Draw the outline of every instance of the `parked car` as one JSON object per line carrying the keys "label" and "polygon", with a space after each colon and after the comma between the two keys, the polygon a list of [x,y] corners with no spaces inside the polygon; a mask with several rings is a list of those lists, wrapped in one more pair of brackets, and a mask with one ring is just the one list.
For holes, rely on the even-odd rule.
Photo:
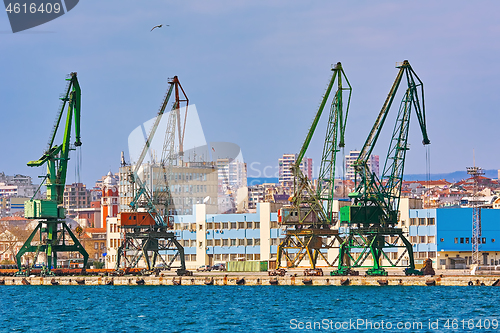
{"label": "parked car", "polygon": [[211,266],[207,265],[203,265],[197,268],[198,273],[199,272],[203,272],[212,270],[211,269]]}
{"label": "parked car", "polygon": [[214,265],[210,268],[213,270],[224,271],[226,271],[226,269],[225,264],[221,263],[219,263]]}

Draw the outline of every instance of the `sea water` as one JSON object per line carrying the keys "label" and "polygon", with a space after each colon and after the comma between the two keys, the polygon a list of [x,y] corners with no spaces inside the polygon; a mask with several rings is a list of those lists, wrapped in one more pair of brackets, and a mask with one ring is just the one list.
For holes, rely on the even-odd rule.
{"label": "sea water", "polygon": [[500,332],[500,288],[475,286],[471,287],[449,287],[439,286],[429,287],[387,286],[382,287],[362,286],[0,286],[0,332],[232,332],[467,332]]}

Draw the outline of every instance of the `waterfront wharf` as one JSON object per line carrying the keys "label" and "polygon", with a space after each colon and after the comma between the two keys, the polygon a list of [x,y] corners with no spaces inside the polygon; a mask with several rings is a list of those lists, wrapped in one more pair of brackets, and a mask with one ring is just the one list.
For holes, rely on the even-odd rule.
{"label": "waterfront wharf", "polygon": [[293,274],[282,276],[268,276],[266,272],[258,273],[233,272],[229,274],[222,273],[215,274],[205,273],[192,276],[177,276],[172,273],[158,276],[153,275],[147,276],[66,276],[44,277],[35,276],[27,277],[0,277],[0,285],[42,285],[46,286],[89,285],[95,286],[100,285],[133,286],[159,286],[200,285],[229,286],[231,285],[250,286],[266,285],[271,286],[340,286],[344,287],[351,286],[437,286],[500,286],[500,276],[446,275],[428,276],[308,276]]}

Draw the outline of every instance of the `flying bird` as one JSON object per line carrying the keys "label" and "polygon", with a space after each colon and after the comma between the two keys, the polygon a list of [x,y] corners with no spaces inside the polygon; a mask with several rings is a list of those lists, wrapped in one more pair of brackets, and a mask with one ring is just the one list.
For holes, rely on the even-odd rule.
{"label": "flying bird", "polygon": [[[160,28],[164,25],[161,24],[156,26],[155,26],[150,30],[152,31],[156,28]],[[165,25],[168,26],[170,25]]]}

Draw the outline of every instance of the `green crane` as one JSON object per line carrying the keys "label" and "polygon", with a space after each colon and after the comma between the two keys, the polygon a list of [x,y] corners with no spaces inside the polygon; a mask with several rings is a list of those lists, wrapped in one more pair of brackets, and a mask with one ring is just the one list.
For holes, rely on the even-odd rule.
{"label": "green crane", "polygon": [[[388,267],[406,267],[405,272],[408,275],[421,273],[415,269],[412,246],[403,234],[402,229],[397,228],[400,197],[406,153],[409,149],[408,138],[410,116],[414,108],[422,132],[424,145],[430,144],[427,133],[426,126],[423,84],[406,59],[404,63],[398,64],[399,71],[385,102],[365,143],[357,159],[353,165],[355,172],[355,191],[349,194],[353,205],[342,207],[340,211],[340,222],[347,226],[348,234],[340,248],[340,258],[338,271],[332,273],[343,275],[351,273],[351,268],[368,266],[363,266],[364,261],[371,256],[373,264],[367,272],[368,275],[388,275],[381,263],[381,259],[385,258],[389,263]],[[406,77],[407,88],[402,99],[393,132],[381,179],[368,168],[368,162],[378,138],[403,77]],[[397,251],[397,248],[406,248],[394,263],[387,253]],[[409,260],[407,265],[397,266],[407,252]]]}
{"label": "green crane", "polygon": [[[25,202],[25,217],[29,219],[38,219],[39,223],[16,255],[16,259],[20,275],[29,273],[29,268],[26,272],[22,272],[21,257],[28,252],[35,252],[37,257],[40,252],[45,252],[46,259],[42,274],[47,275],[52,274],[50,266],[57,267],[57,252],[78,252],[83,256],[85,269],[88,259],[88,254],[77,238],[65,222],[65,210],[62,206],[70,150],[74,150],[70,144],[71,129],[74,116],[75,133],[76,139],[73,146],[78,147],[82,145],[80,135],[81,95],[81,91],[76,72],[72,72],[67,79],[68,82],[65,93],[61,99],[62,103],[50,138],[48,148],[41,158],[26,164],[31,167],[36,167],[47,164],[47,173],[44,179],[47,190],[45,200],[34,200],[35,194],[31,200]],[[66,103],[68,106],[62,145],[54,145],[54,141],[65,110]],[[38,232],[40,238],[37,245],[32,245],[33,239]],[[72,240],[68,243],[67,235]]]}
{"label": "green crane", "polygon": [[[330,229],[337,222],[337,218],[333,214],[333,204],[336,155],[340,148],[344,147],[344,135],[352,89],[339,61],[332,69],[333,73],[318,110],[295,162],[291,169],[294,176],[294,193],[291,199],[291,206],[280,208],[278,220],[280,224],[287,228],[285,238],[278,247],[277,266],[280,267],[282,257],[286,258],[288,266],[296,267],[307,254],[312,269],[314,269],[318,258],[322,257],[327,263],[329,262],[322,252],[332,247],[335,240],[342,241],[338,236],[338,231]],[[300,167],[322,114],[336,81],[337,89],[332,99],[328,121],[317,188],[314,190],[308,178],[301,172]],[[344,113],[343,91],[348,91],[347,105]],[[332,237],[333,241],[328,244],[324,244],[323,237]],[[343,78],[347,84],[347,88],[343,86]]]}

